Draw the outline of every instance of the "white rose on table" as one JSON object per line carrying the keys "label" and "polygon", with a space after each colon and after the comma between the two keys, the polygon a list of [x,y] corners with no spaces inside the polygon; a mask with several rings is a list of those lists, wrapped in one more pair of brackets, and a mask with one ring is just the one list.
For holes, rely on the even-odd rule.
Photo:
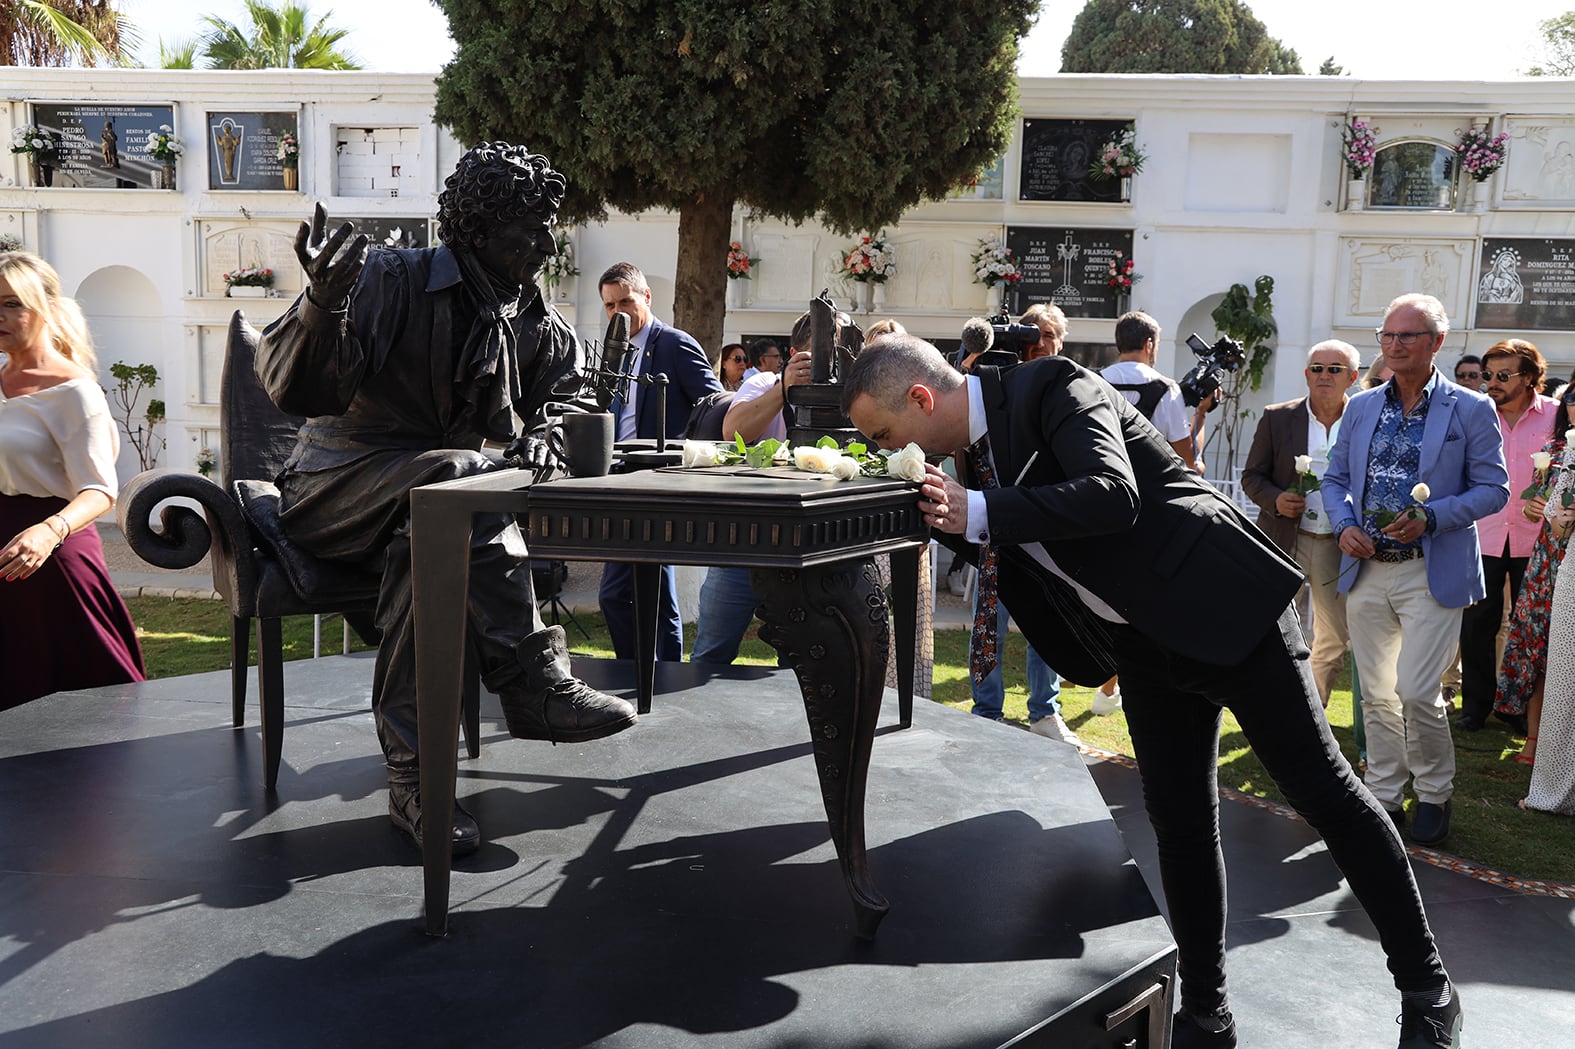
{"label": "white rose on table", "polygon": [[925,456],[923,450],[915,443],[910,443],[903,448],[893,453],[886,459],[887,475],[908,481],[921,483],[926,479]]}
{"label": "white rose on table", "polygon": [[1550,453],[1545,451],[1539,451],[1531,454],[1533,466],[1535,470],[1542,471],[1549,469],[1552,461],[1552,457]]}
{"label": "white rose on table", "polygon": [[812,447],[799,446],[793,449],[794,465],[798,470],[819,473],[831,473],[833,466],[842,455],[841,450],[834,448]]}
{"label": "white rose on table", "polygon": [[1424,504],[1430,497],[1431,493],[1430,489],[1426,483],[1420,482],[1413,487],[1410,494],[1413,501],[1418,504]]}
{"label": "white rose on table", "polygon": [[859,461],[851,456],[842,455],[832,464],[830,472],[839,480],[849,480],[860,476],[862,471]]}
{"label": "white rose on table", "polygon": [[717,465],[717,447],[713,442],[687,440],[683,442],[681,463],[684,468],[710,467]]}
{"label": "white rose on table", "polygon": [[1310,472],[1312,461],[1310,455],[1299,455],[1294,458],[1293,467],[1294,471],[1298,474],[1304,474]]}

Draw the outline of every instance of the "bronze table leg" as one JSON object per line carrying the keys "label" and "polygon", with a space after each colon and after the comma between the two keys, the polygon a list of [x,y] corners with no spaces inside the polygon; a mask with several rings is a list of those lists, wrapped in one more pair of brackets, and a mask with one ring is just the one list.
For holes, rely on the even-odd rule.
{"label": "bronze table leg", "polygon": [[811,733],[813,752],[831,835],[854,906],[856,935],[870,940],[890,906],[874,887],[867,868],[864,822],[865,793],[872,745],[882,697],[890,644],[887,611],[874,562],[865,558],[803,569],[752,569],[751,577],[762,604],[762,637],[788,659],[798,677]]}

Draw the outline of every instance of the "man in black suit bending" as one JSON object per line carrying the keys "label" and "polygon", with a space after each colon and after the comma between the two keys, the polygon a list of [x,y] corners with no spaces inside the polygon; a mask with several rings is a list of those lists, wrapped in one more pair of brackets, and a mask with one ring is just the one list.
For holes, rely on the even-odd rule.
{"label": "man in black suit bending", "polygon": [[[1296,565],[1209,485],[1190,471],[1148,420],[1100,377],[1060,355],[963,377],[928,342],[899,336],[861,354],[847,375],[843,403],[855,427],[884,449],[916,442],[931,455],[956,454],[961,484],[931,465],[918,505],[942,542],[979,563],[1033,646],[1067,679],[1093,686],[1120,672],[1128,722],[1158,849],[1183,986],[1173,1045],[1178,1049],[1237,1045],[1224,974],[1226,908],[1215,774],[1222,707],[1232,710],[1257,755],[1296,810],[1318,831],[1376,928],[1402,998],[1401,1047],[1458,1046],[1459,1004],[1437,951],[1403,846],[1388,815],[1352,772],[1328,729],[1292,601],[1303,579]],[[986,667],[994,651],[973,653]]]}

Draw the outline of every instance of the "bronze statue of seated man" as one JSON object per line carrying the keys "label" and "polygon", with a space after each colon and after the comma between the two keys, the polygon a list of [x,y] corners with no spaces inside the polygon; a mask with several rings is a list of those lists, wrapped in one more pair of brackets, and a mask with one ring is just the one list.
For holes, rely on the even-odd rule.
{"label": "bronze statue of seated man", "polygon": [[[481,451],[484,439],[507,443],[538,420],[555,387],[581,372],[581,348],[573,330],[541,296],[534,281],[555,246],[551,230],[567,184],[544,157],[505,143],[485,143],[464,154],[439,197],[440,247],[373,250],[348,222],[329,234],[323,205],[301,226],[294,245],[310,286],[264,334],[258,353],[257,376],[282,410],[307,417],[279,483],[283,526],[290,539],[318,557],[360,564],[382,572],[376,620],[382,636],[375,667],[372,706],[388,769],[390,819],[419,842],[421,835],[409,524],[411,488],[500,468]],[[562,627],[545,627],[537,610],[525,542],[512,515],[477,514],[471,543],[467,638],[486,685],[500,696],[512,736],[576,743],[608,736],[636,723],[633,705],[596,691],[572,676]],[[475,820],[456,805],[450,841],[455,855],[475,850],[481,837]]]}

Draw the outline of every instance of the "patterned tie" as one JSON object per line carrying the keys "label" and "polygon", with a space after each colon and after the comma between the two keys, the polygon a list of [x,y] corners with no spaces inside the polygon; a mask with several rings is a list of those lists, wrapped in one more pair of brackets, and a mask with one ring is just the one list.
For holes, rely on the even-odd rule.
{"label": "patterned tie", "polygon": [[[980,686],[998,664],[998,565],[997,550],[993,544],[984,542],[979,553],[976,586],[976,612],[971,636],[969,656],[972,682]],[[988,491],[997,487],[994,470],[990,460],[988,437],[984,436],[967,450],[971,466],[979,481],[981,489]]]}

